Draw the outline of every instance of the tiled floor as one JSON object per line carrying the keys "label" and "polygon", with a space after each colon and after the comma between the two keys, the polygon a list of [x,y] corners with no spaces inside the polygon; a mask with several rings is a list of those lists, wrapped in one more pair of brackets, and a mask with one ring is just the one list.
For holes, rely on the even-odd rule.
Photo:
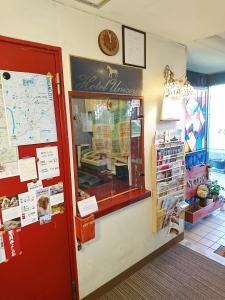
{"label": "tiled floor", "polygon": [[210,215],[200,221],[194,225],[185,222],[185,238],[182,244],[204,255],[225,265],[225,259],[217,254],[214,253],[215,249],[216,249],[221,245],[225,245],[225,212],[218,209]]}

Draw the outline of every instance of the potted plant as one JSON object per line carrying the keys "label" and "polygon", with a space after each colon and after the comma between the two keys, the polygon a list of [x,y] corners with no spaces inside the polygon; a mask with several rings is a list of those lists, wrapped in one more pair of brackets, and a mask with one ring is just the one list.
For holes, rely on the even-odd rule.
{"label": "potted plant", "polygon": [[210,189],[210,193],[213,200],[215,201],[217,200],[221,190],[225,190],[224,187],[223,187],[218,184],[218,180],[214,180],[211,182]]}

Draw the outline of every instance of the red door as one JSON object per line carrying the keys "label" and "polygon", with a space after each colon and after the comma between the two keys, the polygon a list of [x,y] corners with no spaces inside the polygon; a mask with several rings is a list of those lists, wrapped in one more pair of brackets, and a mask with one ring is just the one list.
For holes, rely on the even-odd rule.
{"label": "red door", "polygon": [[[48,186],[63,181],[64,185],[65,212],[62,214],[55,215],[50,223],[41,225],[38,222],[22,228],[20,234],[22,250],[22,254],[10,260],[6,263],[0,264],[0,299],[3,300],[68,300],[73,299],[73,289],[76,285],[76,263],[74,242],[73,221],[70,183],[70,172],[68,143],[66,123],[65,101],[62,80],[61,48],[6,38],[0,36],[0,70],[6,70],[44,74],[50,72],[53,76],[53,89],[57,131],[58,141],[53,143],[19,146],[18,148],[19,158],[30,156],[36,156],[36,147],[58,146],[60,171],[60,176],[47,180],[43,180],[43,186]],[[27,182],[21,184],[19,176],[0,180],[0,196],[10,196],[19,194],[27,191]],[[56,73],[58,73],[61,80],[61,93],[57,92]],[[76,295],[78,299],[78,292],[76,291]]]}

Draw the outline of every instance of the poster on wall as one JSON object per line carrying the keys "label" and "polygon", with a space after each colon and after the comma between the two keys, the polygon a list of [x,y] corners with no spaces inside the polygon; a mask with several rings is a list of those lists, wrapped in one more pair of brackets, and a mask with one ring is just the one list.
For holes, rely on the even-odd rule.
{"label": "poster on wall", "polygon": [[200,90],[196,90],[196,95],[190,98],[187,102],[185,106],[185,141],[186,139],[185,148],[185,152],[190,152],[202,150],[206,148],[206,130],[207,98],[207,91],[199,89]]}
{"label": "poster on wall", "polygon": [[38,218],[40,222],[41,225],[47,223],[49,223],[51,220],[51,213],[50,196],[49,187],[45,187],[36,191],[36,200],[37,206]]}
{"label": "poster on wall", "polygon": [[6,71],[0,71],[2,79],[2,84],[3,98],[5,103],[7,114],[7,126],[9,134],[9,141],[12,146],[52,142],[57,141],[54,104],[51,76],[29,73]]}
{"label": "poster on wall", "polygon": [[0,79],[0,179],[15,176],[19,175],[18,174],[18,169],[17,162],[18,158],[17,147],[14,147],[10,145],[8,137],[7,123],[6,120],[6,112],[4,103],[3,99],[2,90],[1,76]]}
{"label": "poster on wall", "polygon": [[52,215],[53,215],[65,212],[64,211],[64,191],[63,184],[61,181],[59,184],[53,185],[49,188],[50,196],[51,211]]}
{"label": "poster on wall", "polygon": [[19,202],[18,195],[14,195],[16,196],[7,196],[0,197],[0,203],[2,218],[3,227],[5,231],[8,231],[17,228],[21,227],[21,214]]}

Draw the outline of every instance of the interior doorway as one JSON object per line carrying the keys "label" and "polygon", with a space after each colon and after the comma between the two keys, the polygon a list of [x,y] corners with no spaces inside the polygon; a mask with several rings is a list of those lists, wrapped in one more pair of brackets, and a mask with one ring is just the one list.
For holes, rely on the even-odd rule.
{"label": "interior doorway", "polygon": [[[217,202],[207,203],[205,207],[201,207],[201,203],[198,204],[199,206],[194,214],[199,215],[199,217],[195,219],[193,217],[193,222],[185,222],[185,239],[183,242],[184,245],[204,255],[225,265],[225,212],[223,202],[224,204],[225,188],[225,126],[223,109],[221,109],[225,96],[225,85],[216,85],[209,88],[209,92],[207,109],[205,138],[206,138],[205,156],[203,160],[196,163],[194,168],[199,169],[200,165],[205,163],[209,165],[210,167],[207,172],[207,176],[211,185],[210,187],[216,190],[219,194]],[[197,156],[198,150],[197,150],[194,155]],[[195,126],[200,126],[196,122]],[[212,209],[210,211],[210,204]]]}

